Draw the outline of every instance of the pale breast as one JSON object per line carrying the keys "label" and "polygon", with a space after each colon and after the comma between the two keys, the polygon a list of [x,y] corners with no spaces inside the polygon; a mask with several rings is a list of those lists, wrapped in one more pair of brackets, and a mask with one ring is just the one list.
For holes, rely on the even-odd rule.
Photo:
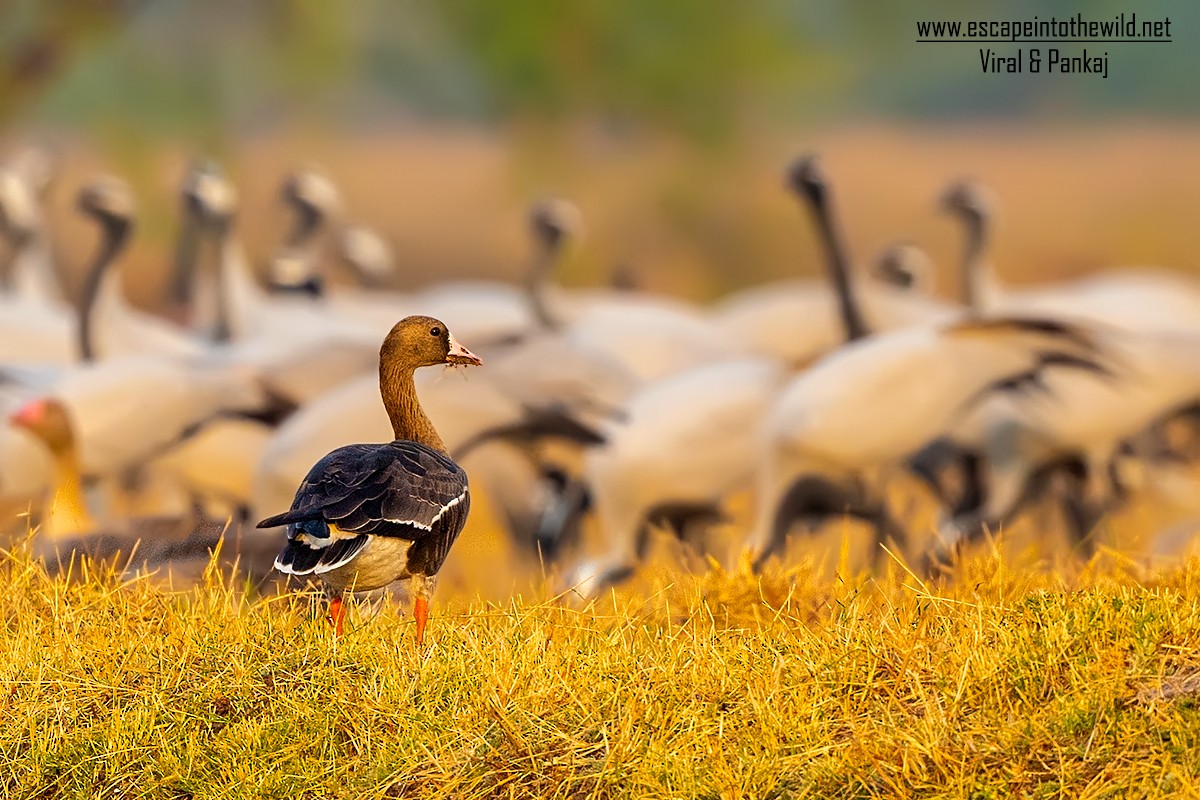
{"label": "pale breast", "polygon": [[407,553],[413,542],[401,538],[370,536],[368,542],[351,562],[328,572],[322,573],[320,577],[337,593],[347,590],[368,591],[383,587],[397,580],[410,577],[407,571]]}

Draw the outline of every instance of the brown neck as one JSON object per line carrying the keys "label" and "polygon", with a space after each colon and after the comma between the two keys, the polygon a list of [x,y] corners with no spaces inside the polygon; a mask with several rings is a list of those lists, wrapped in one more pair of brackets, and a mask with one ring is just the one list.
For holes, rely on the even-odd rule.
{"label": "brown neck", "polygon": [[392,425],[395,439],[415,441],[443,453],[447,452],[445,445],[431,422],[422,409],[415,388],[413,366],[388,366],[380,363],[380,391],[384,405]]}

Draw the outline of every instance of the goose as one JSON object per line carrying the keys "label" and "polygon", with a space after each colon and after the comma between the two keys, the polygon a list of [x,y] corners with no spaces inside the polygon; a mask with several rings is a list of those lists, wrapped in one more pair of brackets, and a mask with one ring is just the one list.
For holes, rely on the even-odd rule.
{"label": "goose", "polygon": [[[507,379],[492,381],[488,372],[469,378],[421,371],[415,376],[424,411],[432,420],[452,455],[470,466],[477,486],[482,488],[517,543],[530,541],[541,517],[543,499],[536,490],[542,477],[540,462],[531,459],[531,445],[549,438],[590,441],[590,423],[569,423],[576,415],[587,419],[608,412],[599,402],[593,407],[577,401],[575,410],[567,410],[567,400],[549,404],[541,397],[542,409],[528,407],[502,387]],[[378,402],[378,380],[372,376],[361,376],[320,396],[286,419],[271,437],[254,472],[252,509],[257,515],[286,503],[310,464],[341,442],[378,440],[388,429],[389,422]],[[541,352],[534,349],[500,354],[501,374],[509,373],[515,382],[526,365],[544,372],[546,366],[531,358],[539,352],[547,358],[572,356],[566,351],[552,346]],[[571,374],[586,381],[584,370],[565,360],[561,399],[578,390]],[[565,427],[538,430],[539,422],[556,415],[569,421]],[[245,542],[254,559],[267,556],[265,543]],[[497,439],[524,447],[487,447],[483,444]],[[595,396],[592,389],[581,396]]]}
{"label": "goose", "polygon": [[114,264],[125,249],[134,225],[134,199],[127,185],[114,176],[102,176],[86,184],[79,192],[77,206],[81,212],[95,220],[101,231],[101,242],[93,262],[86,274],[79,321],[80,353],[83,360],[90,361],[119,355],[158,354],[174,358],[192,358],[202,355],[208,348],[185,330],[153,315],[142,312],[129,305],[122,290],[120,273]]}
{"label": "goose", "polygon": [[111,559],[120,554],[130,558],[136,554],[138,561],[145,567],[159,566],[171,558],[207,556],[224,534],[226,526],[212,521],[197,525],[188,520],[169,517],[127,519],[115,525],[99,523],[92,515],[84,496],[82,472],[70,417],[62,404],[55,399],[37,399],[20,408],[10,416],[10,426],[26,431],[44,445],[53,460],[55,473],[53,490],[48,493],[37,527],[40,554],[53,557],[51,568],[70,563],[75,555],[86,554],[96,559]]}
{"label": "goose", "polygon": [[[880,484],[907,459],[992,395],[1038,385],[1058,372],[1087,371],[1101,373],[1109,369],[1100,341],[1087,328],[1056,320],[1000,317],[986,320],[956,319],[863,337],[828,355],[785,386],[766,417],[758,482],[755,521],[748,543],[756,567],[782,548],[795,520],[812,521],[843,512],[874,524],[878,540],[905,537],[883,502]],[[810,157],[799,164],[793,180],[823,223],[820,233],[834,262],[848,263],[844,247],[829,215],[829,191],[817,161]],[[852,319],[856,297],[852,285],[843,297]]]}
{"label": "goose", "polygon": [[449,456],[441,437],[421,408],[413,379],[416,368],[441,364],[479,365],[483,362],[455,340],[444,323],[431,317],[411,316],[399,321],[385,339],[380,351],[379,388],[395,439],[385,444],[351,444],[338,448],[319,460],[301,484],[289,511],[259,521],[258,528],[287,525],[287,543],[274,564],[284,574],[318,576],[332,592],[331,612],[337,636],[343,634],[343,593],[376,589],[398,580],[409,580],[414,599],[415,639],[421,646],[436,576],[468,517],[470,498],[466,473]]}

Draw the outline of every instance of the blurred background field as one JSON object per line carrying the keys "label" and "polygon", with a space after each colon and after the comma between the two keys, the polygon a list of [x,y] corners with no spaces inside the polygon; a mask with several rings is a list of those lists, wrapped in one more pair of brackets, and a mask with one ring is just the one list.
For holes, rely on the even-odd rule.
{"label": "blurred background field", "polygon": [[[719,3],[526,3],[502,10],[483,2],[326,4],[88,0],[79,4],[13,0],[0,15],[2,137],[10,146],[42,136],[59,146],[64,168],[55,202],[67,264],[78,264],[91,240],[70,211],[72,187],[101,168],[130,179],[140,200],[139,232],[129,266],[134,298],[151,305],[160,297],[177,220],[176,189],[188,160],[201,153],[221,160],[244,196],[240,227],[253,256],[263,260],[285,228],[276,190],[283,176],[300,165],[319,165],[338,180],[350,214],[380,228],[395,245],[406,287],[453,276],[517,276],[527,255],[522,216],[529,200],[552,192],[574,199],[585,214],[586,236],[564,269],[565,284],[599,283],[620,267],[649,289],[705,300],[755,281],[814,270],[810,234],[780,186],[779,168],[798,151],[819,150],[832,166],[857,257],[867,259],[892,240],[913,239],[929,249],[940,269],[944,293],[953,291],[954,231],[931,211],[935,196],[951,178],[978,177],[997,189],[1003,224],[995,241],[996,264],[1014,281],[1044,280],[1107,265],[1146,263],[1193,267],[1190,220],[1200,195],[1200,104],[1189,84],[1196,60],[1187,37],[1200,13],[1187,2],[1160,2],[1137,10],[1145,18],[1170,16],[1179,35],[1173,44],[1111,44],[1109,77],[981,74],[974,44],[915,44],[917,20],[987,18],[985,3],[937,3],[889,11],[859,2],[808,6],[764,0],[732,6]],[[1005,7],[1005,19],[1074,14],[1071,4],[1024,2]],[[1119,2],[1102,2],[1086,10],[1098,20],[1125,10]]]}
{"label": "blurred background field", "polygon": [[[860,2],[806,5],[768,0],[747,3],[533,2],[513,6],[463,0],[441,3],[365,1],[351,5],[295,0],[250,4],[226,0],[84,0],[74,3],[11,0],[0,13],[0,150],[47,141],[62,166],[48,202],[65,275],[77,290],[96,235],[74,209],[74,189],[101,170],[129,179],[139,200],[137,235],[123,267],[128,295],[146,308],[162,307],[179,214],[178,185],[191,158],[208,155],[220,161],[242,194],[238,230],[260,268],[283,235],[288,221],[277,191],[282,178],[298,167],[319,166],[338,182],[349,216],[378,228],[395,248],[399,289],[462,277],[519,278],[530,256],[524,218],[529,201],[552,193],[573,199],[584,213],[584,232],[558,275],[568,287],[602,284],[618,271],[648,290],[704,302],[759,281],[819,273],[812,232],[781,185],[781,166],[797,152],[820,151],[829,165],[856,259],[866,261],[894,241],[915,241],[934,258],[940,295],[957,296],[959,233],[933,206],[948,181],[973,176],[995,188],[1000,204],[993,263],[1013,283],[1055,280],[1114,265],[1153,264],[1196,271],[1194,217],[1200,206],[1200,102],[1191,84],[1197,62],[1189,37],[1200,11],[1187,2],[1160,2],[1136,10],[1147,18],[1170,16],[1178,34],[1173,44],[1111,44],[1109,77],[981,74],[974,44],[915,44],[917,20],[992,18],[989,4],[937,2],[901,9]],[[510,550],[482,499],[451,561],[449,584],[502,598],[513,586],[493,560]],[[1075,14],[1069,3],[1020,2],[1005,6],[1009,18]],[[1133,526],[1123,541],[1137,541],[1158,510],[1148,507],[1107,523]],[[1096,19],[1132,9],[1108,0],[1086,9]],[[826,554],[837,554],[842,531],[833,531]]]}
{"label": "blurred background field", "polygon": [[[999,219],[989,250],[996,272],[1015,285],[1061,280],[1116,266],[1158,265],[1200,279],[1195,217],[1200,209],[1200,6],[1181,0],[1090,3],[1087,16],[1171,17],[1175,42],[1108,45],[1111,76],[982,75],[975,44],[916,44],[916,21],[1047,17],[1081,10],[1061,0],[920,4],[601,0],[360,0],[342,3],[313,0],[3,0],[0,4],[0,161],[29,143],[47,143],[59,162],[48,222],[66,282],[77,296],[98,234],[76,209],[77,189],[101,171],[123,176],[138,198],[137,232],[122,264],[126,294],[143,308],[163,311],[180,217],[180,183],[197,156],[217,160],[242,196],[236,226],[260,277],[291,221],[279,185],[295,169],[316,166],[337,182],[347,218],[378,228],[395,249],[399,291],[473,276],[518,281],[530,264],[529,202],[555,194],[578,204],[584,227],[554,278],[568,288],[606,285],[619,274],[650,291],[704,304],[761,281],[822,274],[814,230],[784,187],[783,168],[799,152],[821,153],[855,260],[865,265],[893,241],[915,241],[934,259],[938,295],[957,299],[963,231],[934,206],[949,181],[970,176],[995,189]],[[890,557],[872,574],[866,525],[833,521],[758,577],[740,553],[754,506],[750,491],[734,493],[706,558],[666,534],[652,537],[648,563],[628,586],[588,603],[561,588],[568,565],[544,567],[508,537],[494,499],[474,485],[471,518],[443,570],[428,651],[414,652],[404,609],[355,605],[347,639],[334,642],[315,594],[256,597],[211,571],[193,592],[173,596],[138,576],[51,581],[21,548],[25,519],[0,567],[8,591],[0,602],[0,714],[25,720],[0,732],[0,792],[21,796],[226,796],[221,792],[323,796],[621,796],[637,788],[649,796],[1105,796],[1194,791],[1200,571],[1188,557],[1200,515],[1148,492],[1104,517],[1090,563],[1072,551],[1055,513],[1037,509],[996,539],[978,543],[947,577],[924,584]],[[919,543],[933,537],[933,498],[913,481],[890,487],[898,514]],[[1195,464],[1175,477],[1174,497],[1194,496]],[[484,378],[453,372],[437,380],[479,390]],[[600,551],[605,535],[593,525],[584,538]]]}

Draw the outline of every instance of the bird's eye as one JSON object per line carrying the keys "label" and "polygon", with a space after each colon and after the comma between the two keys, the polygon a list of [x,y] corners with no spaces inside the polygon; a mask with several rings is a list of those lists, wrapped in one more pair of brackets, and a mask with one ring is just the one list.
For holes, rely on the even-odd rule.
{"label": "bird's eye", "polygon": [[433,327],[430,331],[432,335],[436,337],[441,336],[442,332],[441,327]]}

